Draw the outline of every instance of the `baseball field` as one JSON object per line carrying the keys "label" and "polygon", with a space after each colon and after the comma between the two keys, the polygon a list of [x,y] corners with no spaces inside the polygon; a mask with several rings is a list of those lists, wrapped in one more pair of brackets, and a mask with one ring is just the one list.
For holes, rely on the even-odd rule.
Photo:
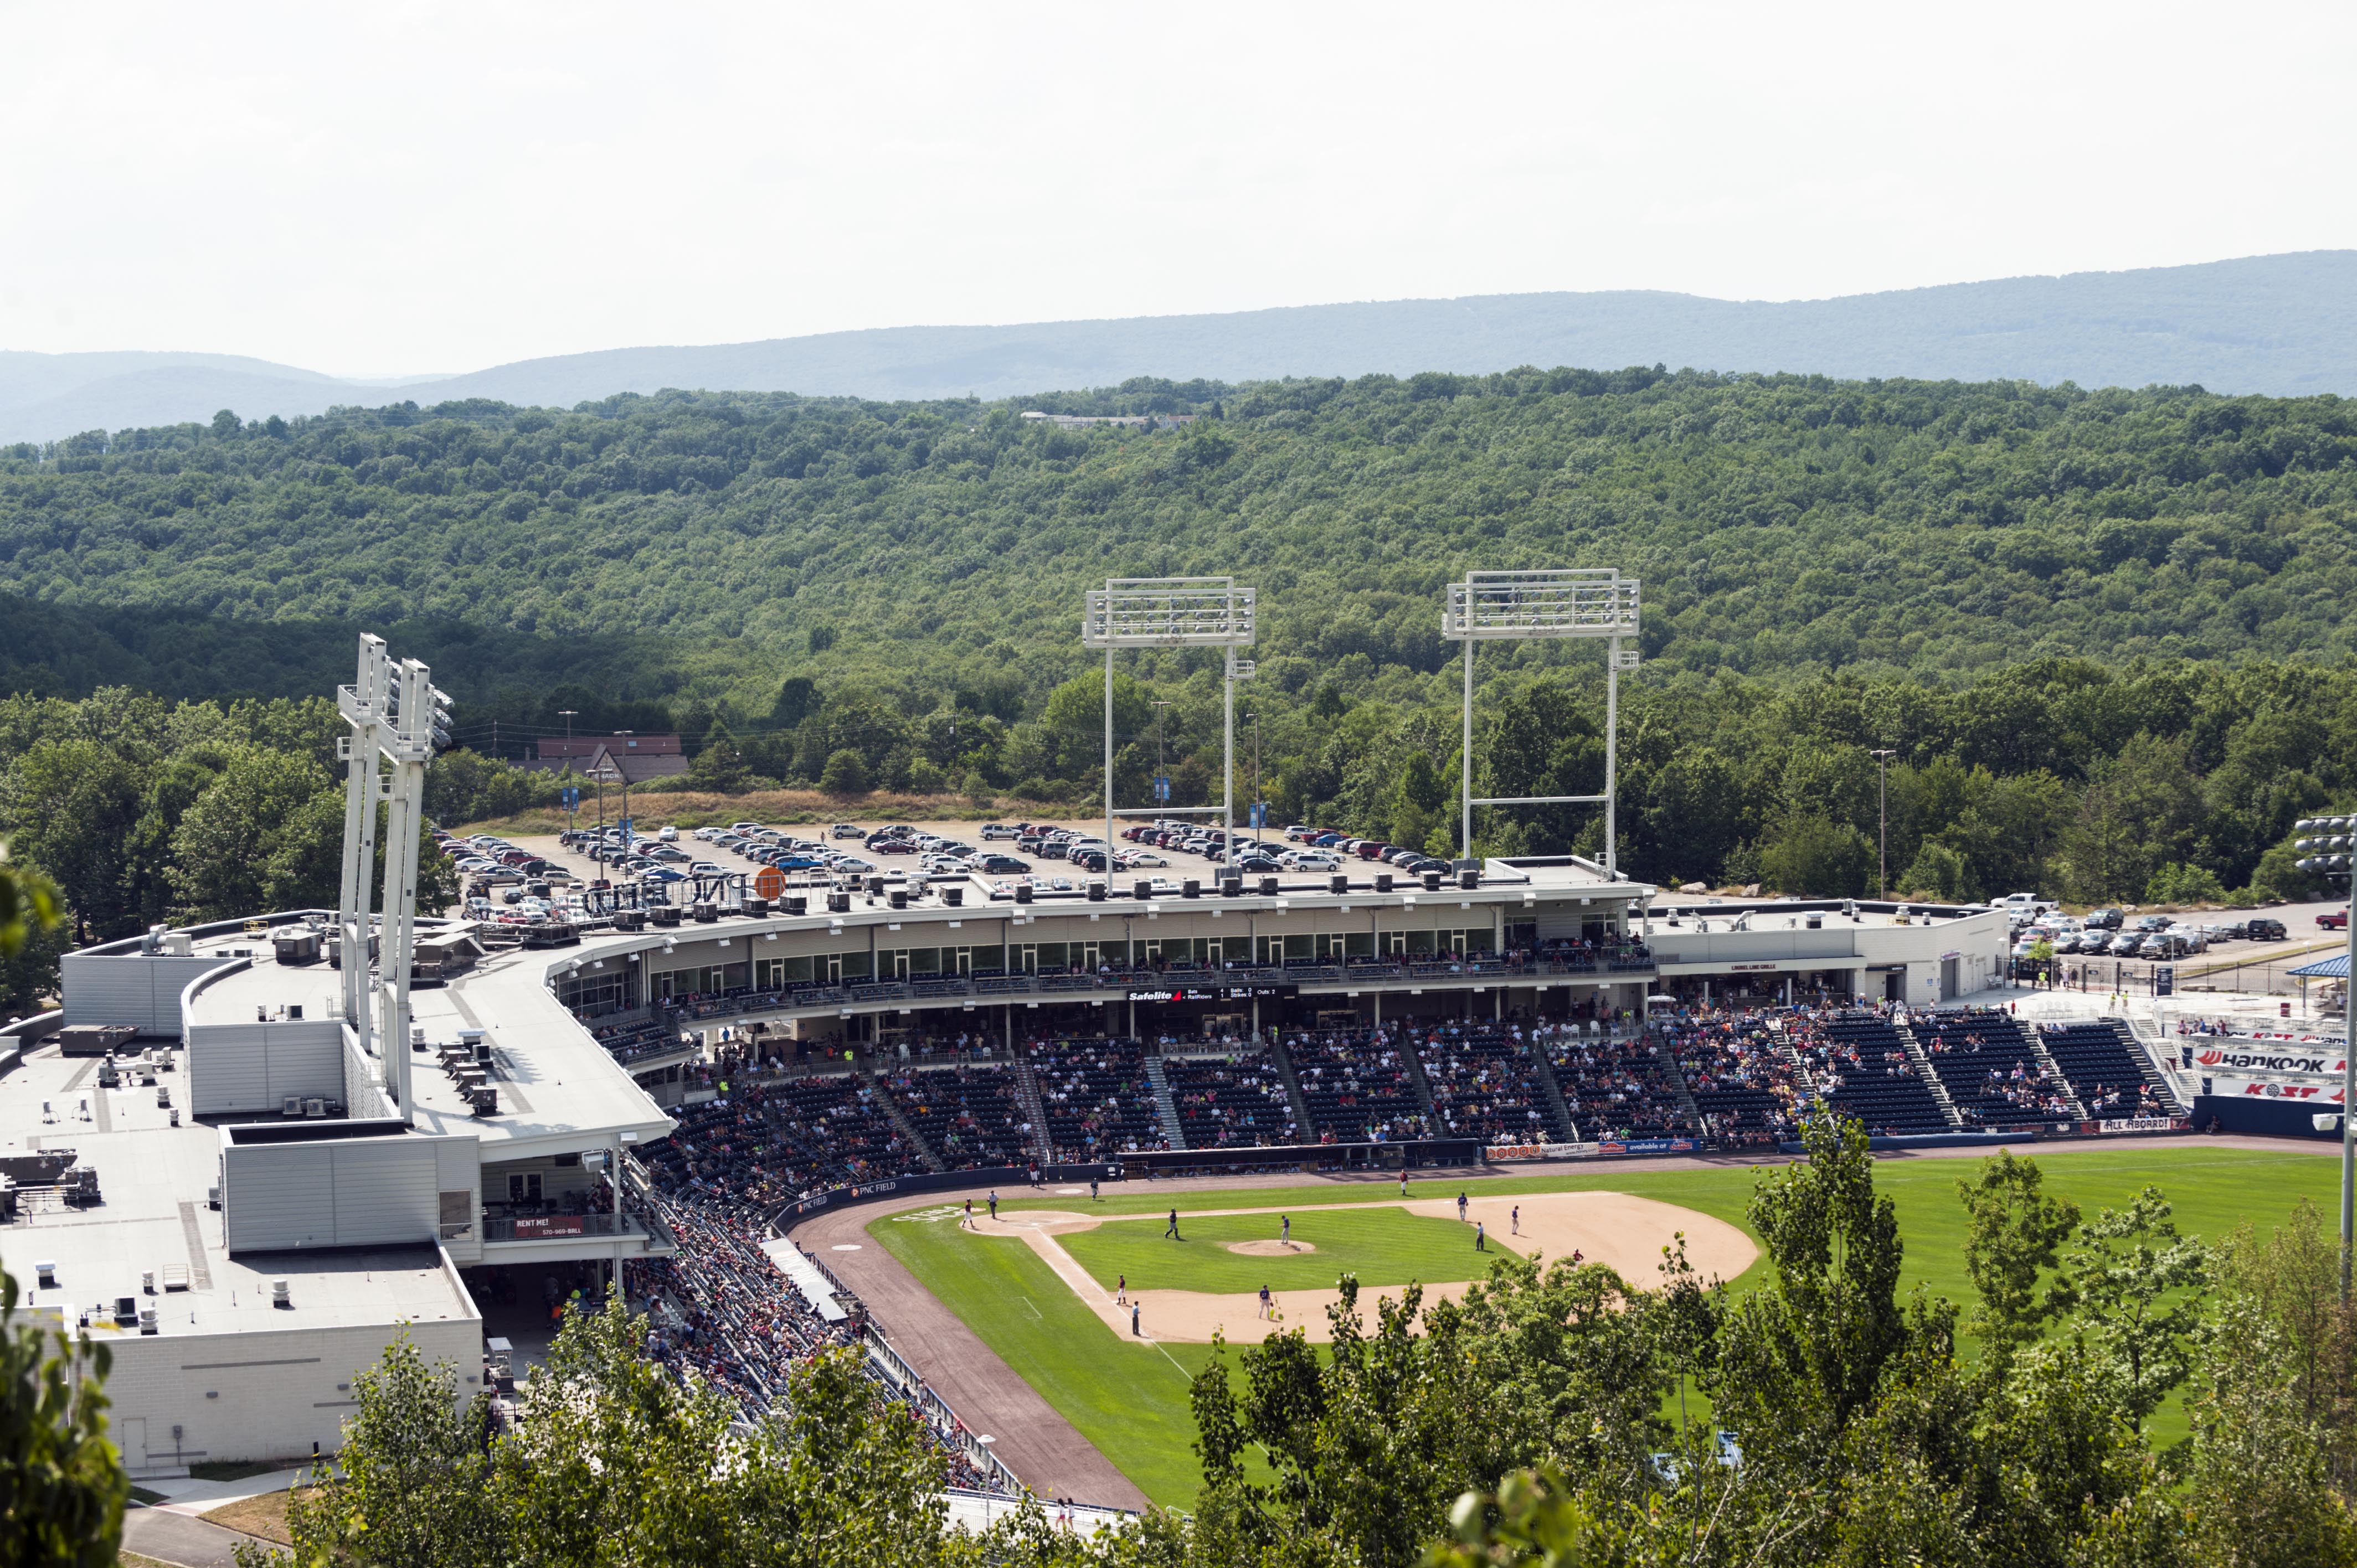
{"label": "baseball field", "polygon": [[[1482,1275],[1499,1250],[1608,1262],[1638,1284],[1652,1284],[1662,1245],[1679,1231],[1699,1273],[1748,1291],[1767,1273],[1744,1215],[1760,1166],[1663,1170],[1620,1165],[1575,1173],[1412,1183],[1405,1200],[1394,1184],[1311,1183],[1248,1187],[1136,1183],[1106,1187],[1093,1202],[1084,1187],[1059,1187],[1002,1201],[995,1222],[978,1203],[973,1230],[956,1203],[902,1208],[869,1221],[867,1233],[1153,1501],[1185,1508],[1200,1484],[1187,1397],[1189,1379],[1210,1359],[1215,1328],[1235,1344],[1300,1326],[1321,1339],[1337,1275],[1349,1271],[1361,1281],[1363,1301],[1415,1282],[1448,1294]],[[2182,1232],[2214,1240],[2247,1219],[2262,1226],[2280,1220],[2300,1197],[2337,1213],[2338,1164],[2311,1151],[2154,1142],[2125,1145],[2057,1145],[2034,1150],[2050,1192],[2076,1202],[2086,1215],[2125,1205],[2147,1183],[2164,1189]],[[1973,1297],[1962,1267],[1965,1217],[1955,1190],[1971,1160],[1903,1157],[1878,1164],[1878,1188],[1893,1198],[1907,1247],[1907,1279],[1963,1304]],[[2184,1420],[2173,1408],[2155,1421],[2164,1442]]]}

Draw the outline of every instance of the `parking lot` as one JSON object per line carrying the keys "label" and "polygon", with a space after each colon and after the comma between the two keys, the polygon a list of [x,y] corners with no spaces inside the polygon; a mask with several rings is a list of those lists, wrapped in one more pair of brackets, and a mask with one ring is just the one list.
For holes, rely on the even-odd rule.
{"label": "parking lot", "polygon": [[[2298,997],[2302,984],[2287,972],[2343,949],[2346,934],[2317,925],[2317,916],[2342,914],[2347,906],[2338,901],[2280,906],[2248,911],[2187,911],[2175,918],[2190,925],[2238,924],[2256,917],[2279,920],[2287,930],[2281,940],[2238,940],[2212,942],[2206,950],[2169,961],[2178,993],[2228,993]],[[2118,989],[2132,994],[2150,994],[2154,963],[2141,959],[2064,954],[2054,960],[2065,988],[2107,993]],[[2129,915],[2130,926],[2141,916],[2141,911]]]}

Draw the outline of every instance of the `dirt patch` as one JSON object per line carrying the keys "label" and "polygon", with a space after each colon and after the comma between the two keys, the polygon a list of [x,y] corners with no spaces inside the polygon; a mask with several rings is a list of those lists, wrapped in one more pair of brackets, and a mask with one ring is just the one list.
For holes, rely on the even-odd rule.
{"label": "dirt patch", "polygon": [[[292,1545],[286,1520],[292,1492],[279,1491],[245,1498],[207,1511],[202,1517],[206,1522],[283,1545]],[[302,1495],[307,1501],[317,1497],[317,1488],[305,1488]]]}
{"label": "dirt patch", "polygon": [[1005,1235],[1059,1234],[1092,1229],[1101,1222],[1099,1217],[1077,1212],[1045,1209],[1008,1210],[994,1220],[985,1208],[978,1206],[974,1212],[974,1227],[978,1233]]}
{"label": "dirt patch", "polygon": [[1286,1256],[1312,1253],[1318,1250],[1313,1243],[1295,1243],[1271,1239],[1258,1239],[1225,1243],[1225,1250],[1232,1253],[1247,1256]]}

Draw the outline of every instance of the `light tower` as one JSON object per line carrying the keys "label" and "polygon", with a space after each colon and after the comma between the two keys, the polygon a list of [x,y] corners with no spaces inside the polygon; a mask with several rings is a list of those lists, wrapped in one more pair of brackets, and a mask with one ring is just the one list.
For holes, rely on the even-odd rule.
{"label": "light tower", "polygon": [[[1225,829],[1224,862],[1233,864],[1234,685],[1253,673],[1251,661],[1237,659],[1237,649],[1253,646],[1256,635],[1254,589],[1237,587],[1231,576],[1107,580],[1104,589],[1087,592],[1082,630],[1083,646],[1105,650],[1104,756],[1106,882],[1111,893],[1114,817],[1123,815],[1219,814]],[[1216,808],[1118,810],[1114,802],[1113,692],[1114,653],[1120,648],[1215,646],[1224,650],[1222,800]]]}
{"label": "light tower", "polygon": [[[1461,789],[1462,825],[1460,869],[1474,869],[1472,816],[1474,806],[1600,803],[1605,807],[1603,864],[1608,876],[1617,875],[1615,795],[1617,774],[1617,681],[1620,671],[1637,667],[1639,650],[1621,646],[1639,632],[1639,581],[1611,569],[1555,569],[1530,571],[1469,571],[1463,582],[1450,584],[1443,620],[1443,636],[1463,644],[1463,715]],[[1605,783],[1601,795],[1472,798],[1473,650],[1480,640],[1599,639],[1607,643],[1607,692]]]}
{"label": "light tower", "polygon": [[449,742],[449,697],[432,685],[429,668],[417,660],[393,660],[382,638],[361,635],[355,683],[338,690],[339,710],[353,732],[339,741],[339,756],[348,762],[346,827],[339,920],[345,1016],[365,1053],[371,1049],[373,1015],[368,950],[371,880],[374,868],[377,801],[389,802],[379,973],[385,1000],[378,1048],[383,1082],[397,1101],[404,1121],[414,1122],[408,1044],[410,978],[414,956],[417,852],[422,825],[425,768],[436,750]]}

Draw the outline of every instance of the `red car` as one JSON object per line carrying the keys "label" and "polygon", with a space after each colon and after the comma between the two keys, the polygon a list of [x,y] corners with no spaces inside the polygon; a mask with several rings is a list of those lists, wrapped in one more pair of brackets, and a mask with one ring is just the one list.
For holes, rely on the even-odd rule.
{"label": "red car", "polygon": [[2316,924],[2321,928],[2330,929],[2344,929],[2348,924],[2348,913],[2344,910],[2321,913],[2316,917]]}

